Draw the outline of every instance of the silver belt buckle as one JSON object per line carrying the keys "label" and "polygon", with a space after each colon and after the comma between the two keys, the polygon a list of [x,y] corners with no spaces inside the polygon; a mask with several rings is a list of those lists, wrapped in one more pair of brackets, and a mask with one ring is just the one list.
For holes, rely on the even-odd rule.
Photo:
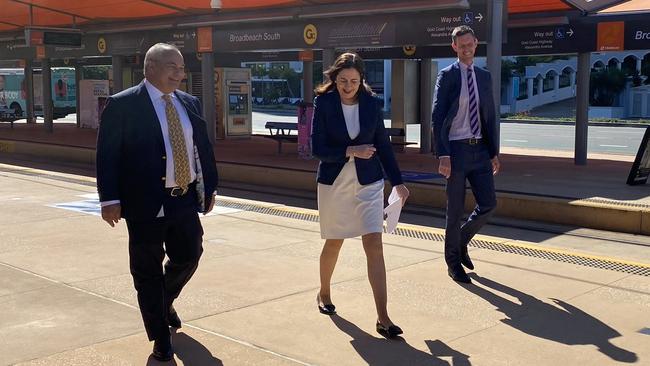
{"label": "silver belt buckle", "polygon": [[468,142],[470,146],[471,145],[476,145],[478,144],[480,140],[475,138],[469,138]]}
{"label": "silver belt buckle", "polygon": [[182,195],[183,193],[183,189],[180,187],[175,187],[171,189],[170,195],[173,197],[177,197]]}

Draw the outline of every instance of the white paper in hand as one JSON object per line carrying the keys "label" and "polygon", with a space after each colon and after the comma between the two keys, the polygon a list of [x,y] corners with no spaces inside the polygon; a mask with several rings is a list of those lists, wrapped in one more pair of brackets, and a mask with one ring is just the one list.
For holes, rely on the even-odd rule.
{"label": "white paper in hand", "polygon": [[387,230],[388,233],[393,233],[397,226],[399,219],[402,207],[402,201],[400,197],[399,197],[395,188],[393,188],[390,195],[388,199],[388,206],[383,210],[386,216]]}

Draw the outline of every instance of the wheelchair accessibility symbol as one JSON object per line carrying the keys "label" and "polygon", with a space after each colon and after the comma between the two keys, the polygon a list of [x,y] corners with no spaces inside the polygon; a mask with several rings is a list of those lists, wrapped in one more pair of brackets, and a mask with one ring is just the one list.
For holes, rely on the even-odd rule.
{"label": "wheelchair accessibility symbol", "polygon": [[463,14],[463,19],[466,24],[470,24],[473,23],[474,16],[473,12],[467,12]]}

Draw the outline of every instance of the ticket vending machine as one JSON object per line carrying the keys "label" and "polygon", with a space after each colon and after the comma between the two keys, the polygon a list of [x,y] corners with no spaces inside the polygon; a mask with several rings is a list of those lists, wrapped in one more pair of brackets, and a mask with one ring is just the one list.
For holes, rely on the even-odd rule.
{"label": "ticket vending machine", "polygon": [[251,76],[251,70],[247,68],[215,68],[215,90],[217,121],[217,138],[221,139],[228,138],[250,138],[252,131],[252,99]]}

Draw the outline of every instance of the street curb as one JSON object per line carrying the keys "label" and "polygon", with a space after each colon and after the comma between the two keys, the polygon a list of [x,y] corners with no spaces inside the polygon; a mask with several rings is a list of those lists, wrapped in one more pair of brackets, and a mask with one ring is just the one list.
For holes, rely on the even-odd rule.
{"label": "street curb", "polygon": [[[521,193],[503,192],[497,191],[498,204],[496,214],[503,217],[583,227],[588,228],[646,235],[650,235],[650,207],[632,207],[621,205],[618,201],[604,202],[591,202],[590,200],[532,195]],[[217,161],[220,177],[223,181],[244,183],[256,185],[315,192],[316,186],[315,171],[299,170],[258,165]],[[444,185],[427,184],[408,182],[410,192],[409,203],[421,206],[444,209],[447,205]],[[465,205],[465,211],[471,211],[475,205],[472,194],[468,194]],[[386,182],[385,193],[390,193],[390,186]],[[277,180],[268,177],[283,177]]]}
{"label": "street curb", "polygon": [[[574,126],[575,122],[564,121],[548,120],[534,120],[512,119],[505,119],[501,118],[501,123],[512,123],[525,124],[552,125],[561,125]],[[635,123],[609,122],[589,122],[588,126],[613,127],[624,127],[643,128],[650,127],[650,124]]]}

